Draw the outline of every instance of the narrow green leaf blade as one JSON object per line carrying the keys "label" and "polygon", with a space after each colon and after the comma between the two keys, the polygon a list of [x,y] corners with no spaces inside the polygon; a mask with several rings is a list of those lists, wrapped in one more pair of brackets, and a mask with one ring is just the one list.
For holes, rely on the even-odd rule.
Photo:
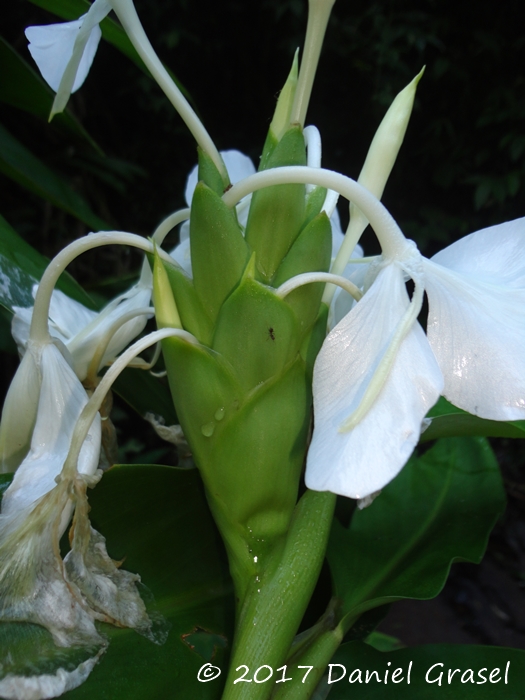
{"label": "narrow green leaf blade", "polygon": [[110,226],[93,212],[85,200],[76,192],[60,177],[31,152],[0,124],[0,171],[20,185],[82,221],[94,231],[105,230],[111,230]]}

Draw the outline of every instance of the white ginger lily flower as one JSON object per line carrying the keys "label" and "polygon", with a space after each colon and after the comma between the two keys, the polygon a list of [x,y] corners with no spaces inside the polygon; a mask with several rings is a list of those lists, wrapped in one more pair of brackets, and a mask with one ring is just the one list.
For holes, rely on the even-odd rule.
{"label": "white ginger lily flower", "polygon": [[[371,282],[364,296],[328,335],[316,361],[313,384],[315,427],[307,462],[306,485],[315,490],[328,490],[353,498],[362,499],[382,489],[403,467],[418,441],[424,416],[441,394],[459,407],[480,417],[495,420],[525,419],[525,218],[476,232],[453,244],[429,260],[420,255],[414,244],[408,241],[370,267]],[[425,290],[429,300],[428,339],[417,321]],[[410,301],[405,286],[408,277],[415,282],[414,295]]]}
{"label": "white ginger lily flower", "polygon": [[[148,317],[153,316],[153,309],[149,308],[151,296],[151,276],[148,268],[143,279],[126,292],[113,300],[100,312],[92,311],[58,290],[52,292],[49,317],[49,329],[51,336],[63,342],[70,352],[75,372],[82,382],[90,372],[96,374],[100,368],[113,361],[118,354],[138,335],[143,331]],[[15,314],[12,323],[12,333],[18,347],[20,355],[24,354],[28,339],[33,307],[27,308],[14,307]],[[33,289],[33,298],[37,294],[38,284]]]}

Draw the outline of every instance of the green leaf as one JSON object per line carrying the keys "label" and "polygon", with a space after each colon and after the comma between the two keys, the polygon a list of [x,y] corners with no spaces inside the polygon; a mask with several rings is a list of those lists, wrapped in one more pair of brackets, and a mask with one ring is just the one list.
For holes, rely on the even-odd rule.
{"label": "green leaf", "polygon": [[108,553],[116,560],[124,559],[125,570],[139,573],[143,583],[154,597],[154,606],[167,620],[171,627],[164,645],[154,644],[131,630],[101,624],[101,630],[110,640],[109,648],[84,684],[65,695],[72,700],[140,700],[178,695],[198,700],[210,700],[221,697],[222,679],[209,683],[199,683],[196,678],[199,668],[210,661],[225,670],[225,651],[230,645],[233,617],[233,599],[225,556],[207,507],[197,470],[182,470],[154,465],[116,466],[107,472],[90,497],[92,524],[106,537]]}
{"label": "green leaf", "polygon": [[[117,49],[139,67],[151,79],[151,75],[125,32],[121,26],[111,18],[107,17],[100,23],[103,38]],[[66,20],[76,20],[90,9],[91,3],[86,0],[29,0],[34,4],[45,9],[54,14]],[[170,69],[166,68],[171,78],[186,97],[189,98],[188,92],[175,76]]]}
{"label": "green leaf", "polygon": [[[360,642],[352,642],[342,646],[332,659],[331,664],[342,664],[332,668],[332,683],[328,685],[326,677],[320,685],[330,687],[329,700],[347,700],[352,697],[358,700],[488,700],[522,700],[525,683],[525,650],[489,646],[436,644],[398,650],[385,653]],[[397,668],[402,670],[395,675],[395,682],[391,681]],[[508,663],[508,667],[507,684],[504,679]],[[490,672],[499,669],[499,673],[495,671],[490,682]],[[406,682],[410,666],[410,683]],[[452,674],[449,684],[448,679],[449,670]],[[344,672],[344,678],[336,681]],[[367,671],[369,682],[365,683]],[[361,673],[361,683],[359,677],[358,668]],[[439,685],[440,672],[443,674]]]}
{"label": "green leaf", "polygon": [[[33,305],[33,298],[31,292],[33,285],[39,281],[49,261],[20,237],[0,214],[0,304],[11,311],[14,306],[28,307]],[[67,273],[63,273],[58,281],[57,288],[76,300],[93,309],[93,302],[76,281]]]}
{"label": "green leaf", "polygon": [[[0,64],[3,68],[0,72],[0,101],[32,114],[47,122],[54,97],[54,92],[30,66],[4,39],[0,36]],[[83,127],[67,110],[55,117],[52,126],[57,126],[84,140],[98,152],[102,153],[100,148]]]}
{"label": "green leaf", "polygon": [[422,433],[420,441],[423,442],[442,437],[470,436],[525,438],[525,420],[507,422],[482,419],[456,407],[445,399],[441,397],[436,405],[429,411],[428,416],[432,421],[429,427]]}
{"label": "green leaf", "polygon": [[110,226],[93,212],[85,200],[76,192],[58,175],[34,155],[2,126],[0,124],[0,171],[20,185],[82,221],[94,231],[105,230],[111,230]]}
{"label": "green leaf", "polygon": [[481,438],[443,439],[421,457],[412,459],[394,481],[390,483],[369,507],[354,513],[350,526],[347,530],[335,520],[327,555],[332,572],[337,596],[341,598],[343,610],[347,623],[368,609],[404,598],[428,599],[437,595],[444,584],[453,561],[464,560],[477,563],[481,560],[490,531],[504,507],[505,499],[498,466],[487,442]]}

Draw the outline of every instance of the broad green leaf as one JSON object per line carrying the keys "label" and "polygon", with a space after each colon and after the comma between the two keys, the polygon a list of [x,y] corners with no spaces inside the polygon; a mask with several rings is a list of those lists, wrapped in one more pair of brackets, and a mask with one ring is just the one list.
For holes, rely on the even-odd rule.
{"label": "broad green leaf", "polygon": [[[0,101],[4,102],[38,117],[47,122],[54,97],[54,92],[36,72],[4,39],[0,36],[0,64],[3,68],[0,72]],[[66,110],[54,118],[53,125],[64,129],[87,142],[101,154],[101,149],[86,131],[82,125]]]}
{"label": "broad green leaf", "polygon": [[462,560],[478,563],[482,558],[489,533],[504,507],[505,499],[498,466],[487,442],[481,438],[443,439],[421,457],[412,459],[394,481],[390,483],[368,508],[355,511],[348,530],[335,519],[327,554],[334,581],[336,594],[341,600],[346,624],[368,609],[404,598],[429,599],[438,594],[445,582],[452,562]]}
{"label": "broad green leaf", "polygon": [[58,175],[34,155],[2,126],[0,124],[0,171],[20,185],[82,221],[94,231],[105,230],[111,230],[110,226],[93,212],[85,200],[67,184],[67,182]]}
{"label": "broad green leaf", "polygon": [[422,433],[420,441],[424,442],[442,437],[470,436],[525,438],[525,420],[508,422],[488,420],[472,415],[448,402],[445,398],[441,397],[436,405],[429,411],[428,416],[432,421],[428,428]]}
{"label": "broad green leaf", "polygon": [[[386,653],[360,642],[351,642],[342,646],[332,659],[331,677],[332,683],[328,684],[331,676],[326,675],[320,685],[329,688],[329,700],[426,700],[522,700],[525,683],[525,651],[511,648],[470,645],[435,644],[397,650]],[[408,673],[410,667],[410,684]],[[452,675],[449,682],[449,671]]]}
{"label": "broad green leaf", "polygon": [[[127,35],[121,26],[111,18],[107,17],[100,24],[103,38],[116,48],[134,63],[149,77],[151,77],[149,71],[133,46]],[[86,0],[29,0],[34,4],[45,9],[61,18],[65,20],[73,20],[77,19],[89,10],[91,3]],[[188,92],[175,76],[170,69],[166,67],[170,76],[184,95],[189,98]]]}
{"label": "broad green leaf", "polygon": [[153,465],[113,467],[90,495],[92,524],[106,537],[108,553],[116,560],[124,560],[123,566],[126,570],[139,573],[143,583],[154,597],[154,608],[165,617],[170,626],[167,641],[161,645],[154,644],[131,630],[102,625],[100,629],[110,640],[109,648],[84,684],[63,696],[72,700],[151,700],[178,696],[201,700],[218,700],[222,687],[221,679],[207,683],[198,683],[197,674],[202,664],[211,663],[225,670],[225,653],[230,645],[233,611],[233,600],[225,556],[207,507],[197,470],[181,470]]}
{"label": "broad green leaf", "polygon": [[[19,236],[0,214],[0,304],[9,310],[14,306],[28,307],[33,305],[32,288],[40,279],[49,261]],[[63,273],[60,278],[57,287],[69,296],[93,309],[93,303],[90,298],[68,273]]]}

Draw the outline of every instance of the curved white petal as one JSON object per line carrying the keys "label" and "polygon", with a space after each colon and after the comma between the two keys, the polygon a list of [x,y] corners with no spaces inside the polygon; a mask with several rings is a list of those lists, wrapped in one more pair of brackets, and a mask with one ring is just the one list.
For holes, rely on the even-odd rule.
{"label": "curved white petal", "polygon": [[[97,313],[87,308],[78,302],[72,299],[59,290],[54,290],[51,297],[49,316],[49,330],[52,337],[57,339],[65,344],[78,333],[96,317]],[[11,326],[11,332],[17,344],[20,356],[24,355],[29,335],[29,329],[32,317],[33,307],[25,308],[13,307],[14,314]],[[38,285],[34,285],[32,291],[33,299],[36,295]]]}
{"label": "curved white petal", "polygon": [[[11,484],[5,493],[2,502],[2,514],[6,515],[28,507],[53,489],[56,485],[55,478],[60,474],[69,449],[74,429],[80,414],[88,399],[87,394],[60,350],[51,342],[40,349],[39,365],[41,382],[37,413],[29,452],[16,472]],[[97,413],[81,451],[78,464],[78,472],[92,476],[98,467],[101,441],[100,418]]]}
{"label": "curved white petal", "polygon": [[[508,271],[489,268],[493,258],[487,258],[488,271],[480,271],[479,276],[458,274],[431,261],[425,261],[426,285],[429,302],[427,336],[445,378],[444,396],[457,406],[475,415],[491,420],[514,420],[525,419],[525,286],[517,287],[516,283],[523,275],[523,252],[520,261],[508,259]],[[472,268],[477,264],[459,256],[456,261],[457,266]],[[510,279],[501,283],[487,281],[498,277]],[[476,240],[471,238],[466,247]]]}
{"label": "curved white petal", "polygon": [[66,345],[72,356],[76,374],[82,381],[86,376],[91,362],[95,353],[101,344],[106,344],[106,348],[101,358],[98,369],[114,359],[145,327],[147,320],[146,315],[140,315],[121,326],[116,332],[112,330],[119,320],[125,314],[141,309],[149,305],[151,297],[151,288],[138,283],[125,293],[113,300],[78,333],[69,340]]}
{"label": "curved white petal", "polygon": [[15,472],[29,450],[37,412],[40,390],[40,374],[33,352],[29,351],[23,357],[20,365],[10,385],[3,408],[0,426],[0,473]]}
{"label": "curved white petal", "polygon": [[[181,241],[170,253],[171,257],[179,264],[188,275],[192,276],[192,271],[191,252],[189,236],[189,225],[183,224],[181,227]],[[187,234],[184,238],[182,233],[185,228]]]}
{"label": "curved white petal", "polygon": [[463,275],[475,276],[475,280],[481,280],[514,288],[523,288],[525,284],[525,217],[516,220],[493,226],[476,232],[464,237],[433,256],[431,261]]}
{"label": "curved white petal", "polygon": [[326,490],[353,498],[361,499],[383,488],[404,466],[419,438],[422,420],[430,407],[437,401],[442,389],[442,376],[421,327],[416,322],[401,343],[391,371],[374,403],[358,424],[350,432],[339,432],[340,425],[357,409],[409,303],[404,282],[404,273],[395,263],[381,269],[377,278],[362,299],[328,336],[316,360],[313,383],[315,428],[307,459],[306,483],[309,488],[321,491]]}

